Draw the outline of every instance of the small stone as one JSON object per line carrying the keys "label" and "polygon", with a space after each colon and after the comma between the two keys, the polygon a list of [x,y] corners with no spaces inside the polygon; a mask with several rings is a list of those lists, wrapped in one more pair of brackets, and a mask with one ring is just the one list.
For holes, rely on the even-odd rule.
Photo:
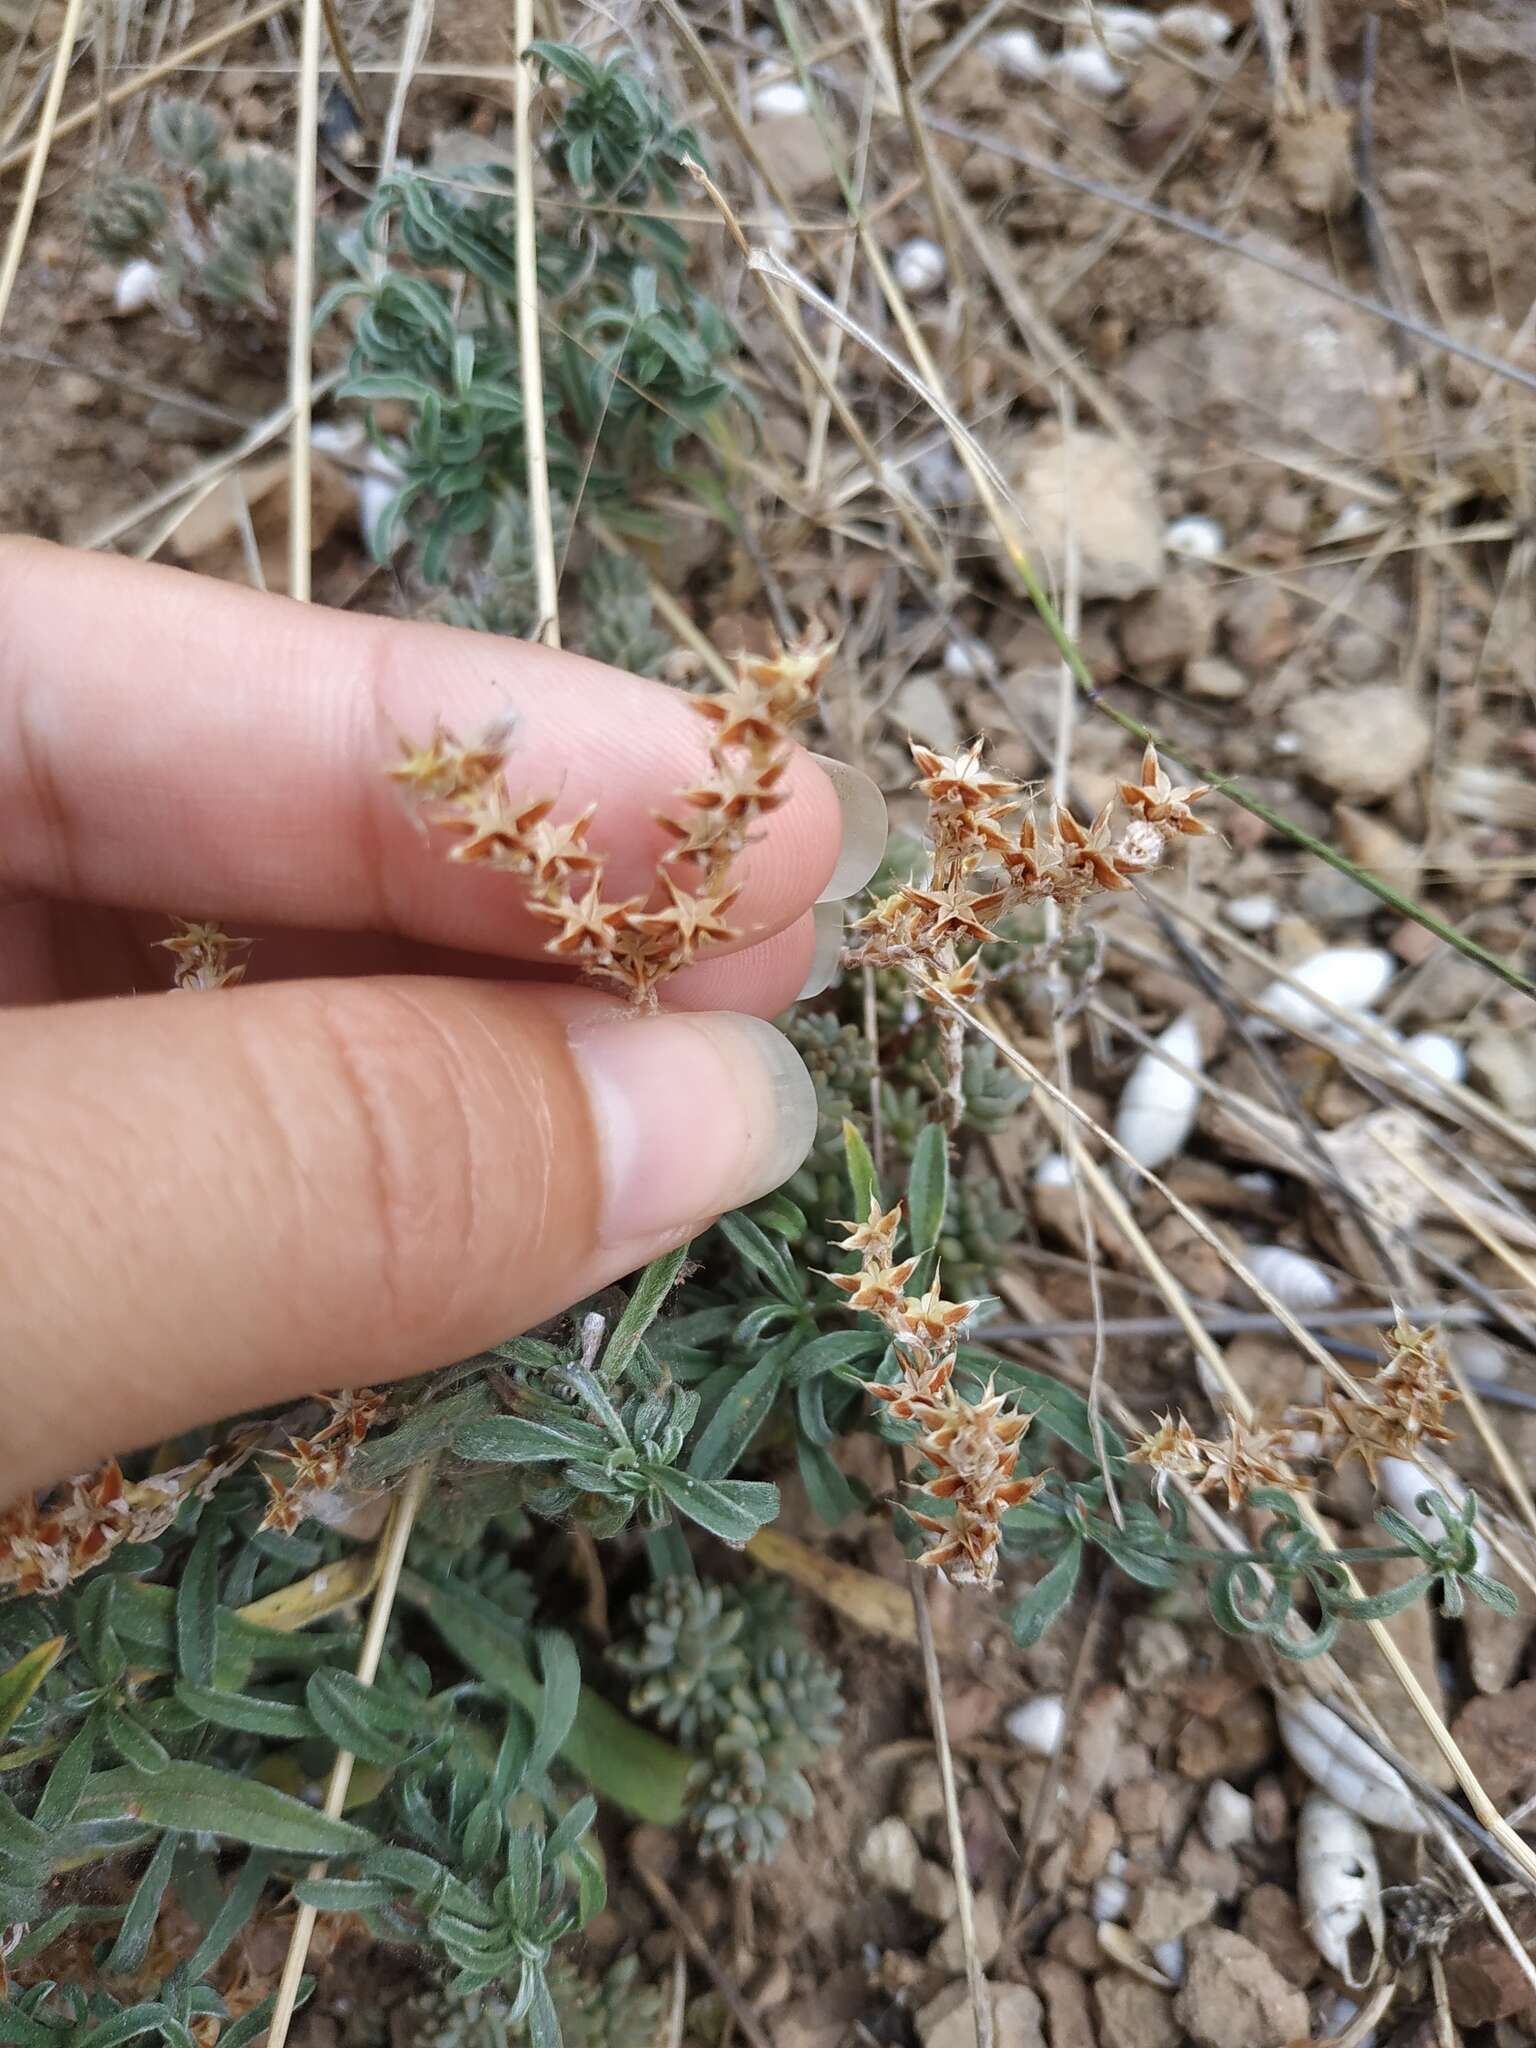
{"label": "small stone", "polygon": [[1099,1946],[1095,1921],[1082,1911],[1069,1911],[1056,1923],[1046,1938],[1046,1952],[1049,1957],[1085,1974],[1092,1974],[1103,1966],[1104,1958]]}
{"label": "small stone", "polygon": [[940,753],[953,753],[962,744],[962,734],[952,702],[952,688],[939,673],[918,673],[908,677],[894,693],[887,714],[906,736]]}
{"label": "small stone", "polygon": [[[915,2015],[916,2032],[923,2048],[976,2048],[977,2035],[968,1986],[963,1978],[947,1986]],[[992,2009],[994,2048],[1047,2048],[1041,2026],[1042,2008],[1038,1996],[1025,1985],[989,1986]]]}
{"label": "small stone", "polygon": [[1528,1032],[1495,1028],[1480,1033],[1467,1048],[1470,1073],[1509,1115],[1521,1122],[1536,1121],[1536,1049]]}
{"label": "small stone", "polygon": [[1104,1875],[1093,1884],[1090,1902],[1091,1916],[1096,1923],[1123,1921],[1130,1905],[1130,1887],[1123,1878],[1115,1875]]}
{"label": "small stone", "polygon": [[1238,1927],[1244,1938],[1263,1951],[1283,1977],[1300,1989],[1306,1989],[1322,1971],[1321,1957],[1304,1929],[1298,1903],[1289,1891],[1275,1884],[1260,1884],[1243,1901]]}
{"label": "small stone", "polygon": [[1208,1788],[1201,1806],[1200,1825],[1209,1847],[1218,1851],[1236,1848],[1251,1841],[1254,1835],[1254,1800],[1224,1780],[1216,1779]]}
{"label": "small stone", "polygon": [[1276,1747],[1275,1723],[1266,1699],[1257,1689],[1240,1694],[1221,1709],[1220,1715],[1192,1717],[1178,1736],[1177,1765],[1184,1775],[1197,1779],[1244,1776],[1268,1762]]}
{"label": "small stone", "polygon": [[[788,81],[759,93],[755,105],[758,116],[751,128],[754,143],[774,169],[789,198],[806,199],[823,190],[836,190],[835,174],[816,117],[801,107],[796,107],[789,95],[799,90]],[[782,109],[768,94],[783,92]]]}
{"label": "small stone", "polygon": [[1084,1817],[1070,1842],[1069,1876],[1074,1883],[1089,1884],[1102,1875],[1108,1859],[1118,1844],[1118,1830],[1113,1817],[1103,1806],[1094,1806]]}
{"label": "small stone", "polygon": [[1291,707],[1290,724],[1300,743],[1299,761],[1307,773],[1330,790],[1358,802],[1376,802],[1403,789],[1427,761],[1433,737],[1427,716],[1412,695],[1393,683],[1377,683],[1310,695]]}
{"label": "small stone", "polygon": [[68,372],[59,376],[56,387],[60,402],[73,410],[84,410],[94,405],[101,397],[103,388],[99,380],[80,372]]}
{"label": "small stone", "polygon": [[1251,675],[1272,671],[1296,645],[1298,631],[1290,599],[1275,583],[1255,580],[1243,583],[1226,601],[1222,615],[1225,640],[1236,662]]}
{"label": "small stone", "polygon": [[1096,1980],[1093,1989],[1098,2016],[1101,2048],[1179,2048],[1180,2037],[1171,1995],[1123,1970],[1111,1970]]}
{"label": "small stone", "polygon": [[1536,1678],[1515,1685],[1501,1695],[1475,1698],[1457,1715],[1451,1731],[1488,1794],[1500,1807],[1518,1803],[1530,1792],[1536,1771],[1536,1750],[1531,1743],[1531,1727],[1536,1718]]}
{"label": "small stone", "polygon": [[[983,1968],[989,1967],[995,1959],[1001,1946],[1003,1932],[998,1901],[995,1892],[984,1891],[976,1894],[973,1901],[973,1925],[978,1958]],[[928,1951],[929,1960],[950,1973],[962,1971],[966,1968],[966,1958],[958,1910],[955,1915],[945,1926]]]}
{"label": "small stone", "polygon": [[943,1817],[945,1804],[941,1771],[936,1758],[928,1757],[919,1761],[904,1777],[900,1798],[901,1815],[913,1832],[921,1838],[927,1836]]}
{"label": "small stone", "polygon": [[1206,656],[1190,662],[1184,671],[1183,686],[1187,694],[1209,700],[1228,701],[1241,697],[1249,688],[1252,679],[1230,661],[1218,656]]}
{"label": "small stone", "polygon": [[1253,1796],[1255,1837],[1264,1847],[1274,1847],[1289,1840],[1292,1826],[1291,1806],[1281,1778],[1267,1773],[1255,1783]]}
{"label": "small stone", "polygon": [[1090,2012],[1088,1985],[1081,1973],[1070,1966],[1046,1957],[1032,1965],[1033,1979],[1044,2004],[1050,2048],[1100,2048]]}
{"label": "small stone", "polygon": [[1181,1847],[1176,1864],[1177,1873],[1189,1883],[1212,1890],[1223,1903],[1231,1903],[1242,1893],[1247,1878],[1233,1850],[1213,1850],[1198,1832],[1191,1831]]}
{"label": "small stone", "polygon": [[1127,1839],[1142,1837],[1155,1839],[1160,1835],[1170,1802],[1170,1787],[1167,1778],[1158,1777],[1132,1781],[1115,1789],[1113,1800],[1114,1814]]}
{"label": "small stone", "polygon": [[917,1869],[909,1894],[914,1909],[930,1920],[940,1923],[947,1923],[957,1911],[957,1890],[952,1871],[937,1862],[923,1860]]}
{"label": "small stone", "polygon": [[1130,1927],[1133,1936],[1150,1948],[1174,1940],[1210,1919],[1218,1902],[1215,1890],[1197,1886],[1181,1886],[1155,1880],[1142,1888]]}
{"label": "small stone", "polygon": [[1132,1691],[1142,1692],[1160,1689],[1168,1679],[1187,1668],[1192,1657],[1187,1631],[1172,1622],[1152,1617],[1136,1617],[1127,1624],[1122,1668],[1126,1683]]}
{"label": "small stone", "polygon": [[906,1820],[893,1815],[876,1824],[865,1837],[860,1853],[860,1867],[866,1877],[883,1890],[905,1897],[912,1896],[923,1862],[918,1843]]}
{"label": "small stone", "polygon": [[1307,2039],[1311,2028],[1306,1996],[1282,1976],[1267,1956],[1244,1937],[1224,1928],[1204,1927],[1189,1937],[1187,1974],[1173,2005],[1176,2017],[1199,2048],[1286,2048],[1286,2044]]}
{"label": "small stone", "polygon": [[1140,681],[1153,684],[1166,682],[1191,662],[1210,655],[1216,628],[1216,601],[1210,585],[1192,570],[1176,571],[1159,587],[1129,607],[1120,625],[1121,644],[1127,662]]}
{"label": "small stone", "polygon": [[1054,1754],[1060,1743],[1064,1727],[1064,1710],[1062,1700],[1056,1695],[1040,1695],[1011,1709],[1005,1717],[1004,1726],[1009,1737],[1021,1747],[1038,1756],[1048,1757]]}
{"label": "small stone", "polygon": [[1069,532],[1077,549],[1080,597],[1127,599],[1158,586],[1164,567],[1162,525],[1151,477],[1135,453],[1108,435],[1078,431],[1065,442],[1048,430],[1030,436],[1014,449],[1010,466],[1032,551],[1040,565],[1058,584],[1065,575]]}

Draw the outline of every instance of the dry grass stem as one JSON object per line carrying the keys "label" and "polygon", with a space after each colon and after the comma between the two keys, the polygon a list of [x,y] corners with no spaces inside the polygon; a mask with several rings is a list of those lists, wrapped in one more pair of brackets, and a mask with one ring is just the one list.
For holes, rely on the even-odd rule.
{"label": "dry grass stem", "polygon": [[[355,1674],[367,1686],[376,1679],[412,1529],[430,1478],[430,1463],[422,1462],[408,1474],[379,1547],[379,1572]],[[290,2029],[317,1916],[317,1908],[300,1903],[280,1977],[265,2048],[284,2048]],[[321,1811],[333,1820],[342,1816],[356,1758],[349,1751],[339,1750],[334,1758]],[[323,1876],[327,1867],[323,1860],[312,1866],[312,1876]]]}
{"label": "dry grass stem", "polygon": [[537,265],[532,119],[533,77],[528,49],[533,40],[533,0],[514,0],[514,151],[516,163],[515,254],[517,314],[527,493],[532,535],[538,616],[534,637],[552,648],[560,645],[558,578],[550,495]]}
{"label": "dry grass stem", "polygon": [[38,127],[27,148],[26,171],[0,262],[0,327],[3,327],[33,218],[49,153],[61,125],[59,110],[79,30],[85,0],[66,0]]}
{"label": "dry grass stem", "polygon": [[313,397],[313,326],[319,101],[319,68],[322,26],[321,0],[303,0],[299,57],[297,128],[294,155],[293,235],[289,343],[290,468],[289,473],[289,596],[307,602],[311,591],[311,436]]}

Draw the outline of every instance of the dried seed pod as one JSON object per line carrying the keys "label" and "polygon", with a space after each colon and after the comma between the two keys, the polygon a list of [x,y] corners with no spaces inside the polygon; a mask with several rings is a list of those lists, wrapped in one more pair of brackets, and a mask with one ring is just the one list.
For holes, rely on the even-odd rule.
{"label": "dried seed pod", "polygon": [[1004,77],[1021,82],[1039,82],[1049,75],[1051,62],[1037,36],[1028,28],[1012,28],[989,38],[982,46]]}
{"label": "dried seed pod", "polygon": [[[1298,1894],[1304,1927],[1319,1952],[1353,1989],[1363,1986],[1373,1978],[1383,1952],[1385,1929],[1380,1877],[1372,1836],[1360,1819],[1323,1792],[1314,1790],[1303,1801],[1298,1822],[1297,1849]],[[1362,1953],[1361,1934],[1368,1944],[1368,1952]]]}
{"label": "dried seed pod", "polygon": [[[1290,970],[1297,987],[1276,980],[1265,989],[1258,1000],[1282,1024],[1321,1032],[1334,1028],[1333,1019],[1307,996],[1311,991],[1344,1011],[1367,1011],[1382,995],[1395,974],[1397,962],[1381,948],[1339,947],[1321,950]],[[1262,1018],[1257,1028],[1271,1033],[1276,1026]]]}
{"label": "dried seed pod", "polygon": [[1338,1286],[1326,1269],[1315,1260],[1286,1246],[1271,1244],[1245,1247],[1242,1261],[1255,1279],[1286,1307],[1299,1313],[1331,1307],[1338,1297]]}
{"label": "dried seed pod", "polygon": [[1292,1758],[1313,1782],[1344,1808],[1377,1826],[1405,1833],[1424,1833],[1427,1822],[1405,1779],[1382,1759],[1335,1711],[1305,1692],[1292,1691],[1277,1700],[1277,1719],[1281,1737]]}
{"label": "dried seed pod", "polygon": [[[1198,1083],[1168,1064],[1156,1051],[1148,1051],[1135,1063],[1122,1093],[1114,1124],[1114,1136],[1138,1164],[1152,1169],[1179,1155],[1194,1126],[1201,1093]],[[1185,1067],[1199,1071],[1202,1064],[1202,1049],[1196,1020],[1190,1014],[1177,1019],[1158,1036],[1155,1045]]]}
{"label": "dried seed pod", "polygon": [[1055,77],[1070,90],[1094,98],[1108,99],[1118,96],[1129,84],[1129,75],[1119,67],[1103,49],[1095,44],[1063,50],[1052,60],[1052,71]]}

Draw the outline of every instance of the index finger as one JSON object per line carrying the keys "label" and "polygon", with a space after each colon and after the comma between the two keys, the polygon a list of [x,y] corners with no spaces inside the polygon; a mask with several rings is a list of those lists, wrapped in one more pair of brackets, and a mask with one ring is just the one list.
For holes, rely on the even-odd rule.
{"label": "index finger", "polygon": [[[514,795],[556,798],[556,820],[598,806],[590,843],[609,857],[605,894],[643,892],[667,842],[653,815],[707,767],[707,728],[680,692],[570,654],[463,630],[338,613],[160,568],[20,540],[0,542],[0,894],[38,894],[123,907],[212,911],[226,919],[378,930],[514,958],[538,958],[546,937],[509,876],[446,866],[383,774],[401,736],[422,740],[439,721],[467,737],[503,720],[512,726],[508,776]],[[785,798],[746,857],[731,920],[745,944],[785,929],[818,898],[839,860],[839,807],[830,779],[799,748],[782,782]]]}

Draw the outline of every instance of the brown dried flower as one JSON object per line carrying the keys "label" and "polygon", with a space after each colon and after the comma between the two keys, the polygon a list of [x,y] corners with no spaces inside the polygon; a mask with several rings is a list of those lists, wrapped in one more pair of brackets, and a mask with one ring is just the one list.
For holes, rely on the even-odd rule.
{"label": "brown dried flower", "polygon": [[1331,1442],[1335,1463],[1341,1466],[1351,1457],[1358,1457],[1375,1484],[1378,1459],[1386,1456],[1414,1460],[1425,1443],[1453,1441],[1455,1433],[1443,1424],[1445,1404],[1459,1397],[1451,1381],[1443,1335],[1436,1325],[1418,1330],[1401,1319],[1385,1338],[1390,1356],[1375,1376],[1348,1395],[1331,1386],[1324,1393],[1324,1408],[1309,1414]]}
{"label": "brown dried flower", "polygon": [[738,656],[736,681],[728,690],[692,702],[710,728],[710,772],[697,786],[679,793],[677,814],[660,814],[657,820],[674,843],[662,857],[649,895],[614,902],[604,894],[604,857],[586,843],[593,812],[562,824],[549,823],[555,799],[543,796],[514,804],[504,782],[511,732],[500,726],[465,745],[440,726],[423,747],[401,741],[401,758],[388,771],[415,799],[426,822],[453,838],[450,859],[513,873],[525,882],[531,913],[555,928],[545,948],[644,1007],[654,1006],[657,984],[702,953],[739,935],[726,918],[740,891],[728,878],[762,818],[785,800],[780,786],[790,758],[789,729],[813,706],[818,679],[831,653],[823,636],[764,656]]}
{"label": "brown dried flower", "polygon": [[235,985],[244,979],[247,963],[233,957],[248,950],[252,942],[248,939],[232,939],[212,922],[196,923],[175,919],[177,929],[170,938],[155,943],[175,957],[174,986],[180,990],[209,989]]}
{"label": "brown dried flower", "polygon": [[1205,1470],[1206,1461],[1205,1448],[1182,1414],[1164,1413],[1155,1433],[1143,1435],[1128,1455],[1128,1462],[1149,1466],[1154,1474],[1154,1489],[1160,1502],[1165,1498],[1168,1482],[1178,1478],[1195,1478]]}
{"label": "brown dried flower", "polygon": [[1307,1482],[1294,1473],[1286,1461],[1293,1431],[1284,1426],[1252,1426],[1230,1417],[1227,1436],[1217,1441],[1195,1439],[1205,1467],[1194,1491],[1204,1494],[1225,1487],[1229,1510],[1235,1512],[1255,1486],[1266,1485],[1305,1490]]}

